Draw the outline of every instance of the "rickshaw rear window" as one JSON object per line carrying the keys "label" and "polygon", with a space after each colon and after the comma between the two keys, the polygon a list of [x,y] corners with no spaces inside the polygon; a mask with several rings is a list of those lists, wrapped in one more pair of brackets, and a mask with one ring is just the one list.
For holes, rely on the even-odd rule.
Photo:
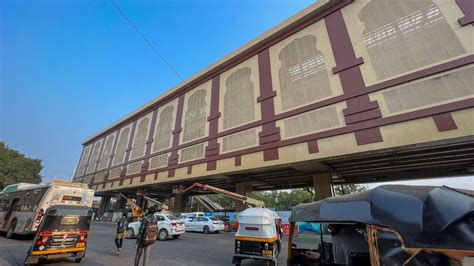
{"label": "rickshaw rear window", "polygon": [[81,201],[82,199],[82,197],[72,196],[68,195],[64,195],[62,198],[62,200],[69,201]]}
{"label": "rickshaw rear window", "polygon": [[298,249],[309,250],[317,250],[320,244],[322,245],[321,239],[325,242],[331,242],[331,236],[327,229],[327,225],[318,223],[310,222],[297,222],[297,227],[293,236],[292,243],[293,247]]}
{"label": "rickshaw rear window", "polygon": [[62,217],[61,220],[60,224],[63,225],[77,225],[79,222],[79,216],[64,216],[66,217]]}

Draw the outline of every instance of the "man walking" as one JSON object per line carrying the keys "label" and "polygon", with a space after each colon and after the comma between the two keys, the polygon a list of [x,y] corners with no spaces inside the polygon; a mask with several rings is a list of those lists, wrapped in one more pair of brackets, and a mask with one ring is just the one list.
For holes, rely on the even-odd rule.
{"label": "man walking", "polygon": [[147,266],[152,244],[156,241],[158,228],[157,227],[157,221],[154,215],[156,211],[156,207],[152,206],[148,209],[146,216],[142,218],[137,239],[136,246],[135,266],[139,266],[141,257],[143,253],[143,261],[142,265]]}
{"label": "man walking", "polygon": [[127,212],[124,211],[121,216],[119,220],[118,218],[117,224],[117,228],[115,240],[115,243],[117,247],[117,250],[116,255],[120,255],[121,251],[122,251],[123,239],[126,238],[128,226],[128,223]]}

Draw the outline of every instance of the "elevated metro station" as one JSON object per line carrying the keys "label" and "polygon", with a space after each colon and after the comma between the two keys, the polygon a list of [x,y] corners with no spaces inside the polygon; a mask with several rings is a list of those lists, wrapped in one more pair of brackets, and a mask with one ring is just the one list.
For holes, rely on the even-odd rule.
{"label": "elevated metro station", "polygon": [[85,141],[74,181],[86,183],[101,196],[114,196],[119,192],[129,195],[144,192],[158,198],[174,198],[174,203],[183,201],[173,188],[200,182],[244,194],[251,191],[296,188],[314,186],[318,199],[332,196],[331,184],[360,183],[453,176],[472,175],[474,171],[474,19],[468,1],[423,0],[415,1],[371,0],[327,0],[317,2],[120,120]]}

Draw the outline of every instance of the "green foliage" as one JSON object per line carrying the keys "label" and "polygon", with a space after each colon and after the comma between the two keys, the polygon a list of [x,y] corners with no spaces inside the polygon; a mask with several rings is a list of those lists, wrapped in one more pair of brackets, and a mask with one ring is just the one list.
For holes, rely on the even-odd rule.
{"label": "green foliage", "polygon": [[305,203],[312,202],[312,194],[304,189],[294,189],[289,191],[278,191],[258,192],[254,192],[249,196],[260,200],[265,201],[267,208],[273,208],[277,211],[289,211],[296,205],[300,203]]}
{"label": "green foliage", "polygon": [[334,186],[334,188],[336,195],[345,195],[360,192],[365,191],[368,189],[367,186],[355,184],[344,184],[346,185],[342,185]]}
{"label": "green foliage", "polygon": [[235,209],[236,201],[228,197],[222,195],[216,194],[210,194],[211,195],[206,195],[209,199],[221,205],[224,209],[228,210]]}
{"label": "green foliage", "polygon": [[40,173],[42,169],[41,160],[37,159],[31,159],[26,157],[22,154],[14,150],[9,148],[4,142],[0,142],[0,188],[3,188],[5,186],[21,182],[34,183],[40,183],[42,179]]}
{"label": "green foliage", "polygon": [[[288,191],[276,191],[256,192],[252,192],[249,197],[260,200],[265,202],[268,208],[273,208],[277,211],[287,211],[291,210],[294,206],[300,203],[306,203],[312,201],[312,194],[302,189],[295,189]],[[218,203],[226,209],[235,209],[235,201],[228,197],[221,195],[215,194],[206,196],[216,203]]]}

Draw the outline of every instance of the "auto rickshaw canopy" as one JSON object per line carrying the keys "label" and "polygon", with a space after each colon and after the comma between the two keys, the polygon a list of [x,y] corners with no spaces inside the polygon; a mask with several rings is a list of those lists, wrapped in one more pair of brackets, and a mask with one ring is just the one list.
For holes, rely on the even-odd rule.
{"label": "auto rickshaw canopy", "polygon": [[313,203],[298,204],[292,211],[290,222],[310,222],[333,223],[356,222],[384,226],[392,229],[399,233],[406,247],[423,247],[463,249],[471,249],[474,245],[474,191],[455,189],[447,187],[394,185],[383,185],[367,191],[341,196],[329,198]]}
{"label": "auto rickshaw canopy", "polygon": [[273,238],[277,236],[278,232],[277,233],[276,220],[280,218],[277,213],[269,209],[265,208],[248,208],[240,213],[238,219],[239,227],[235,235],[237,237],[246,237],[269,238]]}

